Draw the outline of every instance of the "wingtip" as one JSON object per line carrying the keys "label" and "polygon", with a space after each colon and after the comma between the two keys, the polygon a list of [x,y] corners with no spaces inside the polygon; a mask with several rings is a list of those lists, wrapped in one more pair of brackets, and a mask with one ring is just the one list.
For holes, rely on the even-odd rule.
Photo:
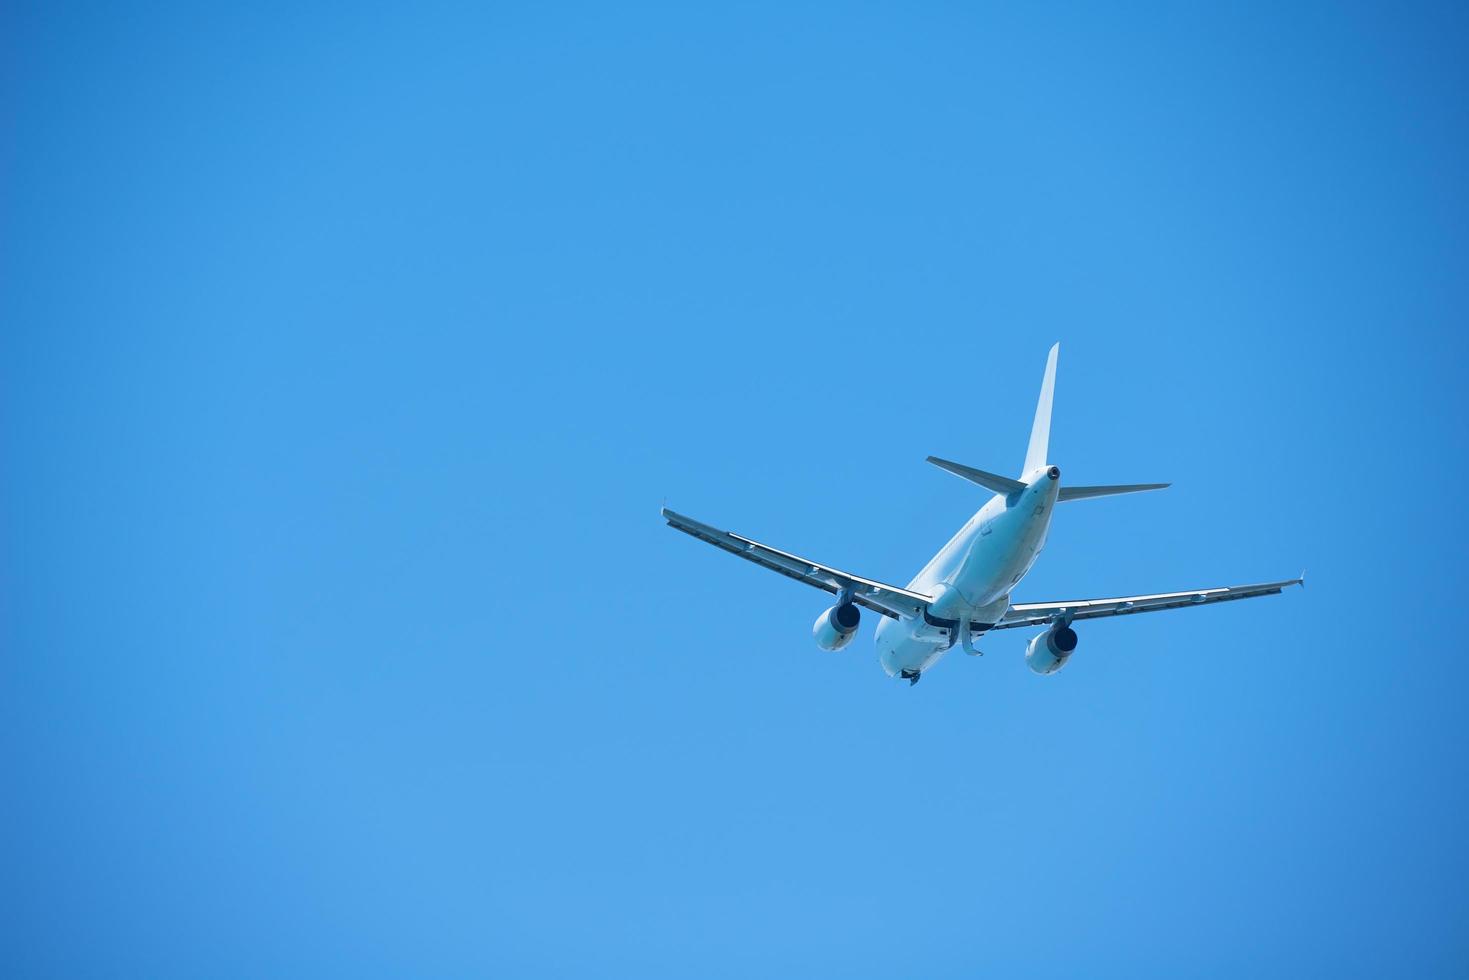
{"label": "wingtip", "polygon": [[1306,576],[1306,571],[1307,570],[1303,569],[1297,579],[1297,584],[1304,588],[1305,584]]}

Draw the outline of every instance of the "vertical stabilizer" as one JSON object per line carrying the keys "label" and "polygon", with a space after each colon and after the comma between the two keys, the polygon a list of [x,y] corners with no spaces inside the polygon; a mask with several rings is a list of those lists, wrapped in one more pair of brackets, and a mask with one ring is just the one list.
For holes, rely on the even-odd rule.
{"label": "vertical stabilizer", "polygon": [[1047,463],[1048,448],[1056,368],[1059,349],[1059,341],[1050,350],[1035,415],[1024,467],[1021,474],[1022,478],[1032,470]]}

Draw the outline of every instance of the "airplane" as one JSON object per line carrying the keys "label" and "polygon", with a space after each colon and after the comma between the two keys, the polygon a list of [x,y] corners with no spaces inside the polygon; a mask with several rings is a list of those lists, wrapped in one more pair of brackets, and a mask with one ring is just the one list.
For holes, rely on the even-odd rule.
{"label": "airplane", "polygon": [[1060,468],[1047,460],[1056,367],[1060,343],[1050,348],[1023,469],[1014,479],[930,455],[927,461],[994,494],[904,588],[846,572],[711,526],[665,508],[660,512],[670,526],[754,563],[835,595],[835,603],[817,617],[812,636],[821,649],[838,651],[852,643],[860,623],[860,606],[881,616],[874,635],[880,664],[887,675],[915,683],[956,645],[972,656],[982,655],[974,640],[987,632],[1022,627],[1045,626],[1026,646],[1025,662],[1034,673],[1050,676],[1065,667],[1078,647],[1076,621],[1203,605],[1275,594],[1292,585],[1304,585],[1304,577],[1258,584],[1087,600],[1013,603],[1010,595],[1035,562],[1047,540],[1054,507],[1061,502],[1164,489],[1171,484],[1063,486]]}

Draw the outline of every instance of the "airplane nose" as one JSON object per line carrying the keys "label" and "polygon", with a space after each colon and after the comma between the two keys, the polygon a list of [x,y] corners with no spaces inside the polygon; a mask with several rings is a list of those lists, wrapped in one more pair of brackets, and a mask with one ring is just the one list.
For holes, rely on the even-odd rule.
{"label": "airplane nose", "polygon": [[1058,467],[1053,465],[1049,468],[1048,473],[1049,478],[1054,481],[1058,479],[1060,475],[1060,471]]}

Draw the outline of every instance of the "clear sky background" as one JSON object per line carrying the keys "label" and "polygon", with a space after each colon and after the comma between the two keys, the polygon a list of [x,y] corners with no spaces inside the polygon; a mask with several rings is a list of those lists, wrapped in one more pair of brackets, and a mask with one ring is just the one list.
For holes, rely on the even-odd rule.
{"label": "clear sky background", "polygon": [[[777,5],[691,10],[685,5],[6,6],[0,24],[0,763],[0,955],[7,976],[1463,976],[1469,967],[1464,608],[1468,22],[1462,5]],[[984,639],[985,659],[948,658],[913,689],[881,674],[867,622],[848,651],[824,654],[808,634],[824,596],[665,529],[659,504],[885,581],[905,582],[984,497],[922,461],[930,452],[1006,473],[1019,470],[1047,346],[1062,341],[1051,457],[1075,483],[1175,481],[1166,493],[1066,505],[1019,600],[1102,596],[1310,575],[1308,589],[1227,606],[1083,625],[1076,660],[1055,678],[1028,674],[1019,630]]]}

